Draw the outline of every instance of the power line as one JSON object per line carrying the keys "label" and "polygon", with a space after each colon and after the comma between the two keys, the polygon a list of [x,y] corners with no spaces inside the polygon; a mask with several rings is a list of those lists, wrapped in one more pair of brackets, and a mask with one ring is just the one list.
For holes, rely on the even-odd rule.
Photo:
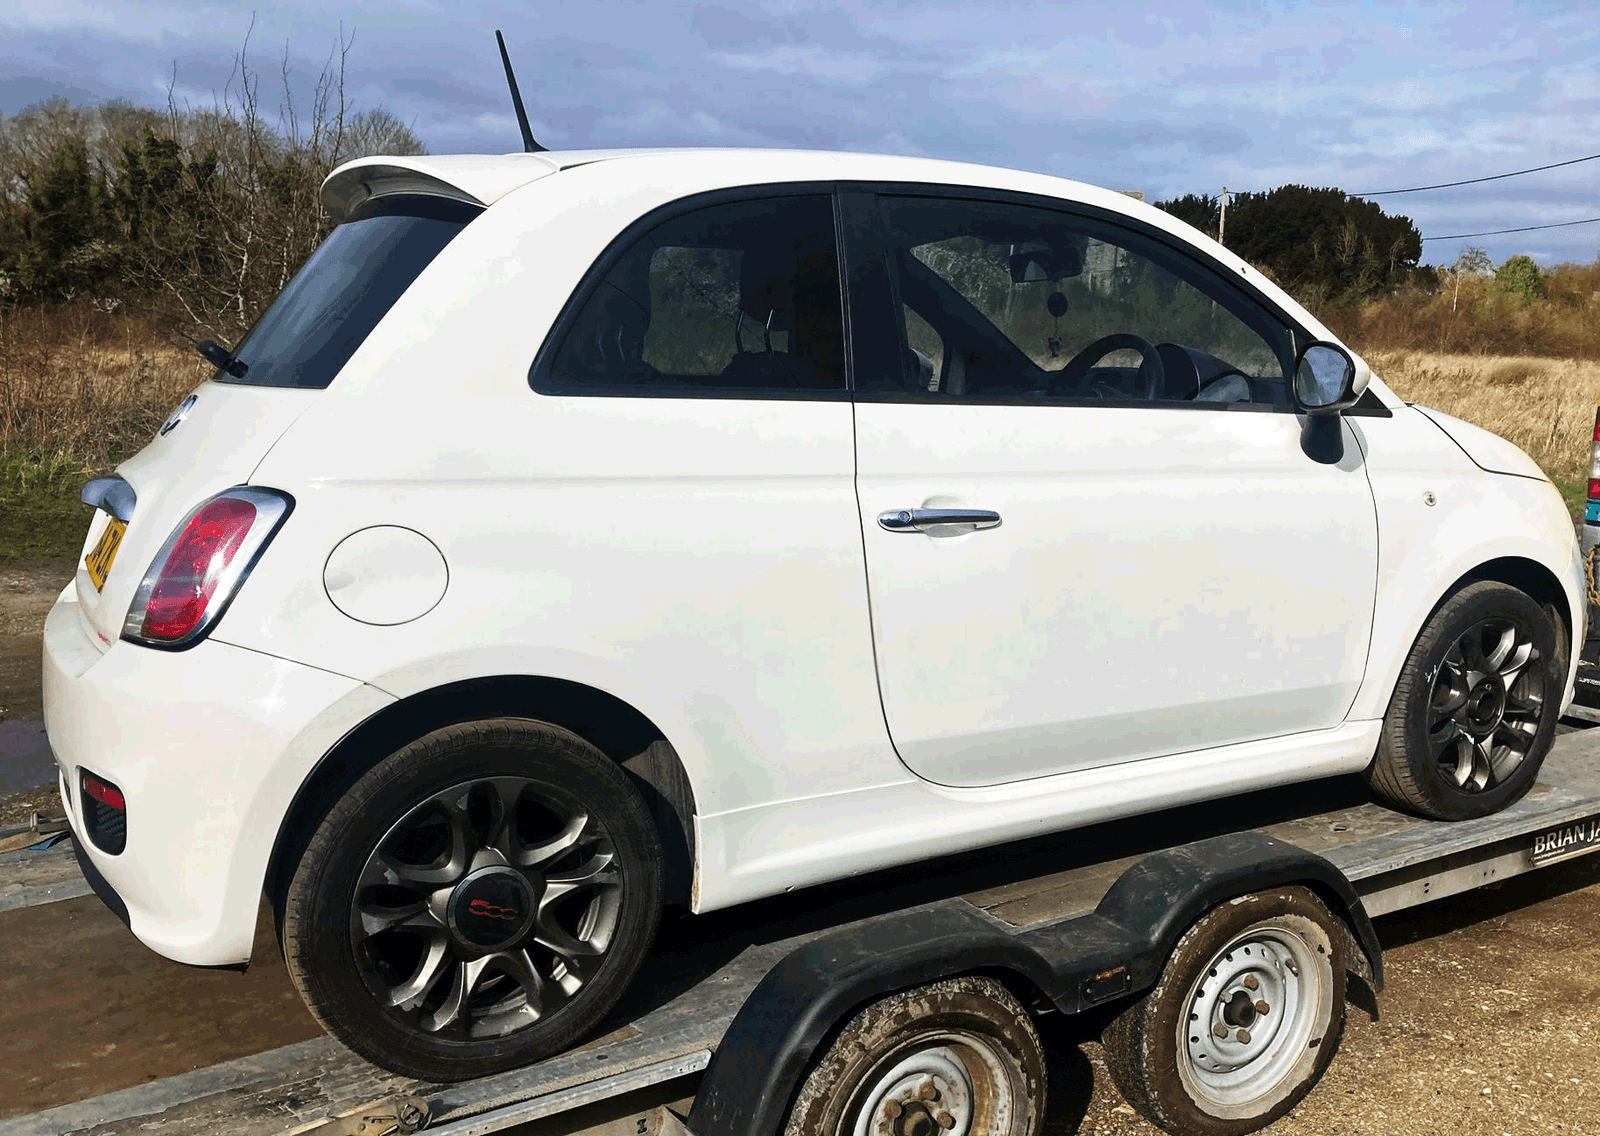
{"label": "power line", "polygon": [[1513,233],[1600,222],[1600,217],[1582,220],[1499,230],[1467,234],[1460,234],[1445,236],[1423,237],[1422,241],[1435,240],[1445,240]]}
{"label": "power line", "polygon": [[1414,192],[1459,186],[1497,180],[1579,163],[1599,159],[1599,154],[1579,158],[1528,169],[1484,177],[1417,187],[1349,194],[1354,197],[1369,197]]}

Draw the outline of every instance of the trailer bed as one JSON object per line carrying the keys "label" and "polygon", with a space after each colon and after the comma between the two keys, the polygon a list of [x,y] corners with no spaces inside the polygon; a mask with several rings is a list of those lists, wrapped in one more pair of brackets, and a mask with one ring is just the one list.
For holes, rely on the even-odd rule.
{"label": "trailer bed", "polygon": [[797,947],[854,921],[951,902],[970,905],[1006,926],[1025,930],[1088,913],[1129,865],[1159,849],[1227,832],[1255,830],[1326,857],[1352,881],[1371,915],[1382,915],[1504,879],[1600,848],[1600,730],[1566,729],[1552,747],[1537,785],[1525,799],[1494,817],[1454,823],[1419,820],[1372,803],[1359,779],[1341,778],[1222,800],[902,868],[664,925],[654,955],[600,1036],[582,1047],[525,1069],[456,1085],[432,1086],[383,1073],[326,1037],[0,1123],[0,1133],[33,1136],[136,1131],[250,1136],[292,1133],[392,1094],[413,1093],[429,1101],[434,1115],[428,1132],[458,1136],[494,1132],[703,1070],[734,1014],[767,971]]}

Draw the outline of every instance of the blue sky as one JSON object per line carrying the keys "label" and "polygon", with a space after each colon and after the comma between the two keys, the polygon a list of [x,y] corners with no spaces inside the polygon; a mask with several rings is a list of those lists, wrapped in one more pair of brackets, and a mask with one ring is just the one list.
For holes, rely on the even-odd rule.
{"label": "blue sky", "polygon": [[[354,39],[346,59],[346,98],[359,109],[382,106],[409,124],[432,152],[499,152],[521,148],[491,33],[504,30],[539,142],[552,148],[647,145],[755,145],[921,154],[1048,172],[1159,198],[1300,183],[1363,192],[1480,177],[1600,153],[1600,23],[1593,1],[1569,3],[1148,3],[1144,4],[810,3],[637,4],[611,0],[539,5],[446,5],[417,0],[325,6],[288,0],[254,12],[245,5],[57,0],[0,13],[0,113],[10,115],[47,96],[165,106],[170,83],[179,102],[210,104],[250,33],[247,62],[260,72],[263,105],[277,106],[284,52],[301,99],[344,35]],[[1388,211],[1410,215],[1426,238],[1600,217],[1600,160],[1485,184],[1375,199]],[[1522,252],[1544,264],[1600,258],[1600,223],[1532,232],[1425,242],[1423,263],[1451,263],[1467,244],[1483,246],[1497,263]]]}

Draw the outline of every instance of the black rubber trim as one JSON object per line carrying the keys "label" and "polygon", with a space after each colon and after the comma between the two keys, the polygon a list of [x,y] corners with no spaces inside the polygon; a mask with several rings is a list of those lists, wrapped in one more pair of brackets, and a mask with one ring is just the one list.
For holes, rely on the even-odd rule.
{"label": "black rubber trim", "polygon": [[1394,416],[1393,411],[1382,403],[1375,392],[1369,387],[1360,397],[1354,405],[1340,412],[1344,416],[1390,418]]}
{"label": "black rubber trim", "polygon": [[1209,909],[1241,895],[1288,884],[1310,885],[1346,921],[1371,964],[1375,990],[1382,986],[1381,948],[1358,894],[1338,869],[1322,857],[1256,832],[1221,836],[1152,854],[1126,870],[1092,913],[1029,929],[1011,928],[959,898],[857,922],[795,950],[770,971],[740,1008],[705,1072],[687,1126],[698,1136],[776,1136],[813,1057],[831,1033],[860,1007],[894,992],[974,971],[1010,973],[1044,993],[1059,1010],[1072,1014],[1120,996],[1136,994],[1153,985],[1179,937]]}
{"label": "black rubber trim", "polygon": [[125,903],[105,878],[84,849],[84,842],[74,829],[72,836],[73,851],[81,872],[95,894],[120,921],[131,929],[131,923],[129,913]]}

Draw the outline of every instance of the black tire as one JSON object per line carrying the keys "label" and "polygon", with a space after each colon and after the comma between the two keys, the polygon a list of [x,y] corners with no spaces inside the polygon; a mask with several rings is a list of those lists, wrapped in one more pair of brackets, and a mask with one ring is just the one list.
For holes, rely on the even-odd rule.
{"label": "black tire", "polygon": [[969,975],[887,996],[858,1013],[815,1061],[790,1110],[785,1127],[786,1136],[849,1136],[865,1121],[865,1129],[914,1136],[936,1136],[952,1130],[972,1136],[1037,1136],[1042,1119],[1046,1087],[1044,1059],[1036,1031],[1027,1013],[999,982]]}
{"label": "black tire", "polygon": [[514,1068],[577,1044],[618,1000],[650,950],[661,907],[663,854],[647,808],[625,773],[595,747],[566,730],[530,720],[496,719],[441,728],[392,754],[363,776],[327,813],[301,857],[284,899],[283,934],[288,970],[315,1018],[339,1041],[382,1068],[431,1083],[462,1080]]}
{"label": "black tire", "polygon": [[1156,985],[1110,1022],[1102,1037],[1111,1077],[1127,1101],[1153,1123],[1181,1136],[1236,1136],[1258,1130],[1291,1110],[1317,1082],[1333,1056],[1343,1029],[1347,963],[1344,930],[1311,891],[1290,887],[1237,898],[1213,908],[1180,938]]}
{"label": "black tire", "polygon": [[1426,623],[1402,669],[1384,721],[1378,752],[1365,777],[1375,793],[1395,806],[1433,819],[1456,820],[1488,815],[1523,797],[1531,788],[1552,741],[1559,714],[1566,662],[1557,631],[1546,611],[1525,593],[1499,582],[1483,581],[1469,584],[1443,602]]}

